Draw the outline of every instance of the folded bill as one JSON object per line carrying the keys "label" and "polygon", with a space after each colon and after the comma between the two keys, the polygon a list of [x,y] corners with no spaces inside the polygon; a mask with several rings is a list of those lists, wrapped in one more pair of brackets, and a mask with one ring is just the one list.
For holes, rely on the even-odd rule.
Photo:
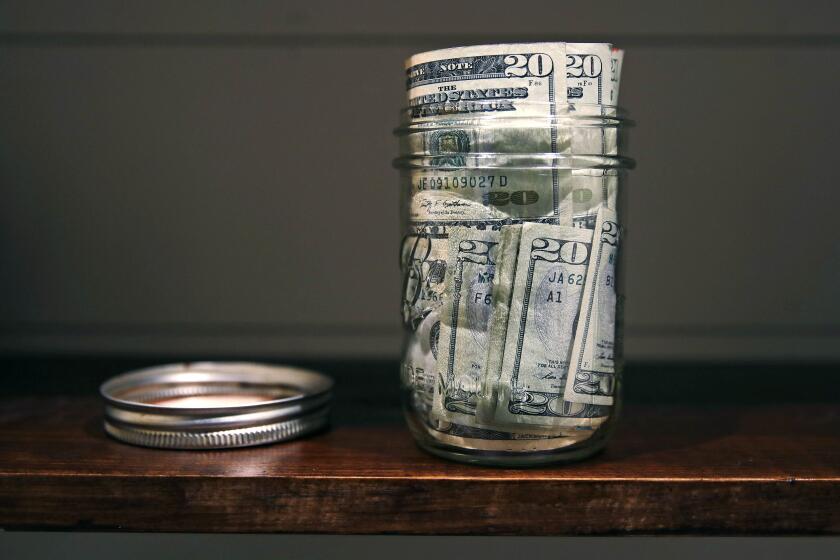
{"label": "folded bill", "polygon": [[616,368],[614,362],[616,306],[615,273],[619,232],[615,214],[619,172],[596,165],[566,168],[541,161],[591,160],[575,155],[618,155],[618,127],[602,125],[616,115],[623,53],[607,44],[567,43],[529,43],[459,47],[414,55],[406,63],[410,127],[401,137],[401,154],[423,159],[425,163],[405,166],[402,195],[408,229],[402,248],[404,326],[409,333],[403,357],[403,384],[410,389],[411,404],[431,436],[450,445],[509,451],[552,449],[585,440],[608,418],[614,401]]}
{"label": "folded bill", "polygon": [[615,383],[615,364],[614,359],[616,304],[616,284],[615,267],[617,258],[620,233],[616,213],[609,208],[601,207],[598,212],[591,253],[586,272],[587,279],[583,292],[580,313],[571,354],[569,379],[564,388],[564,397],[567,402],[589,405],[612,405],[614,401]]}
{"label": "folded bill", "polygon": [[[607,407],[565,402],[563,396],[569,369],[569,358],[582,295],[587,281],[587,273],[592,245],[592,231],[582,229],[548,224],[526,223],[522,226],[515,272],[505,276],[514,278],[512,287],[501,287],[499,292],[510,291],[509,303],[500,302],[494,311],[499,310],[500,316],[490,319],[495,331],[506,319],[506,334],[497,344],[504,348],[500,366],[494,380],[487,381],[495,387],[484,392],[488,395],[487,402],[481,406],[479,420],[501,426],[517,426],[521,429],[591,426],[602,422],[608,415]],[[489,361],[495,372],[498,353]]]}
{"label": "folded bill", "polygon": [[541,116],[554,114],[558,104],[608,105],[617,103],[622,52],[605,43],[579,43],[543,42],[537,43],[494,44],[451,48],[415,54],[406,61],[406,85],[412,117],[419,118],[476,113],[499,113],[515,111],[522,116],[532,115]]}
{"label": "folded bill", "polygon": [[616,155],[618,151],[618,129],[614,126],[602,126],[599,117],[615,117],[623,52],[608,44],[590,43],[533,43],[485,45],[438,50],[413,56],[406,63],[409,116],[413,131],[401,138],[401,153],[437,155],[451,153],[556,153]]}
{"label": "folded bill", "polygon": [[445,303],[441,309],[438,367],[440,378],[435,392],[434,415],[442,420],[475,426],[475,415],[478,399],[486,374],[486,363],[489,345],[492,341],[489,335],[488,326],[493,297],[492,289],[499,249],[500,232],[498,228],[481,229],[462,227],[450,229],[449,244],[449,263],[444,292]]}
{"label": "folded bill", "polygon": [[443,302],[444,279],[447,267],[448,233],[447,228],[442,226],[412,226],[403,240],[401,252],[402,285],[402,309],[403,327],[410,335],[406,339],[402,365],[403,385],[411,388],[410,399],[413,407],[425,415],[429,415],[433,402],[433,394],[437,376],[437,369],[439,321],[439,310]]}
{"label": "folded bill", "polygon": [[573,188],[572,169],[450,169],[441,167],[431,170],[414,170],[403,175],[404,187],[409,199],[407,203],[409,219],[416,223],[429,223],[481,227],[505,224],[512,221],[549,219],[561,223],[571,224],[572,208],[569,198]]}

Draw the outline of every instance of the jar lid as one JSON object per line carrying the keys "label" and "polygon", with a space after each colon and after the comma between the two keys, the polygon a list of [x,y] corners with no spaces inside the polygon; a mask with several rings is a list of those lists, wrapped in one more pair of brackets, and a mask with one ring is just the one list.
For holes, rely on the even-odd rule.
{"label": "jar lid", "polygon": [[112,378],[101,385],[100,392],[106,403],[104,425],[107,433],[117,439],[132,444],[150,447],[178,449],[210,449],[243,447],[289,440],[315,431],[327,425],[333,380],[320,373],[299,368],[252,363],[220,362],[196,362],[158,366],[125,373]]}

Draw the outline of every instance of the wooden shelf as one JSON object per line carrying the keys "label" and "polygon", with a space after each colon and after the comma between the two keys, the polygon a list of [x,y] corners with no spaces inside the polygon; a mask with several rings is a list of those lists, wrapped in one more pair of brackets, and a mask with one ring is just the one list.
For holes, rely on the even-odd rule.
{"label": "wooden shelf", "polygon": [[7,529],[117,530],[126,531],[468,534],[840,534],[840,406],[830,404],[756,405],[713,407],[700,405],[662,406],[631,404],[626,408],[618,432],[605,453],[588,461],[561,467],[526,470],[489,469],[447,462],[421,452],[398,420],[339,426],[305,440],[258,448],[210,452],[161,451],[132,447],[109,439],[101,429],[101,402],[91,397],[17,397],[0,400],[0,527]]}

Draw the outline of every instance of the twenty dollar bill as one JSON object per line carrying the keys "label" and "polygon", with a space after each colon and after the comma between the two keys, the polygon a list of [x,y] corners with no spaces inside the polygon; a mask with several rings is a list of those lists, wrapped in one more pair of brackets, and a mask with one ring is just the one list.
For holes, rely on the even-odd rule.
{"label": "twenty dollar bill", "polygon": [[592,246],[592,231],[549,224],[523,223],[509,308],[501,368],[496,383],[493,423],[509,427],[519,425],[524,429],[588,426],[596,424],[608,415],[607,408],[591,404],[567,403],[563,398],[569,367],[569,359],[581,300],[586,284]]}
{"label": "twenty dollar bill", "polygon": [[616,298],[616,279],[615,272],[619,241],[619,229],[615,212],[602,206],[598,212],[594,234],[591,257],[588,264],[587,279],[582,298],[580,318],[578,322],[572,351],[569,378],[564,391],[566,401],[599,405],[612,405],[614,401],[615,383],[615,365],[614,361]]}

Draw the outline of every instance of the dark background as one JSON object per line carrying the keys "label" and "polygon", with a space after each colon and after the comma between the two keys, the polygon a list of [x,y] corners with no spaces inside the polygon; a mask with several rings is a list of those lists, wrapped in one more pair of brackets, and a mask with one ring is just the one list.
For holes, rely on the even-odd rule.
{"label": "dark background", "polygon": [[[840,355],[840,256],[836,154],[840,89],[840,13],[837,2],[745,1],[680,3],[661,0],[578,2],[540,1],[454,3],[303,1],[0,2],[0,376],[16,392],[87,392],[120,368],[179,358],[226,357],[295,361],[364,382],[367,370],[393,373],[400,346],[397,250],[399,239],[397,174],[389,165],[397,150],[391,132],[404,99],[402,60],[414,52],[462,44],[535,40],[608,41],[626,49],[620,100],[635,120],[628,154],[637,160],[628,195],[626,261],[628,373],[648,378],[627,385],[630,398],[654,403],[690,393],[702,400],[769,400],[793,396],[835,399]],[[539,554],[660,554],[783,557],[795,551],[826,554],[826,541],[628,539],[623,541],[550,539],[503,540],[265,537],[19,534],[0,536],[0,557],[47,557],[71,550],[85,557],[139,552],[173,556],[192,549],[211,557],[234,557],[246,547],[252,556],[396,555],[406,549],[426,555],[443,550],[507,555],[529,550]],[[813,363],[818,386],[785,381],[785,363]],[[684,364],[709,363],[726,383],[719,393],[704,385],[706,367]],[[769,384],[755,387],[756,364],[776,363]]]}
{"label": "dark background", "polygon": [[620,99],[637,121],[628,153],[639,161],[631,175],[628,200],[626,349],[629,360],[835,361],[840,357],[840,245],[837,241],[836,137],[840,122],[834,103],[840,94],[840,13],[835,2],[624,2],[490,1],[433,6],[414,3],[317,1],[257,2],[120,2],[0,2],[0,256],[0,353],[36,353],[357,358],[395,359],[399,353],[398,181],[389,161],[397,154],[392,134],[404,96],[402,60],[414,52],[459,44],[523,40],[611,41],[627,49]]}

